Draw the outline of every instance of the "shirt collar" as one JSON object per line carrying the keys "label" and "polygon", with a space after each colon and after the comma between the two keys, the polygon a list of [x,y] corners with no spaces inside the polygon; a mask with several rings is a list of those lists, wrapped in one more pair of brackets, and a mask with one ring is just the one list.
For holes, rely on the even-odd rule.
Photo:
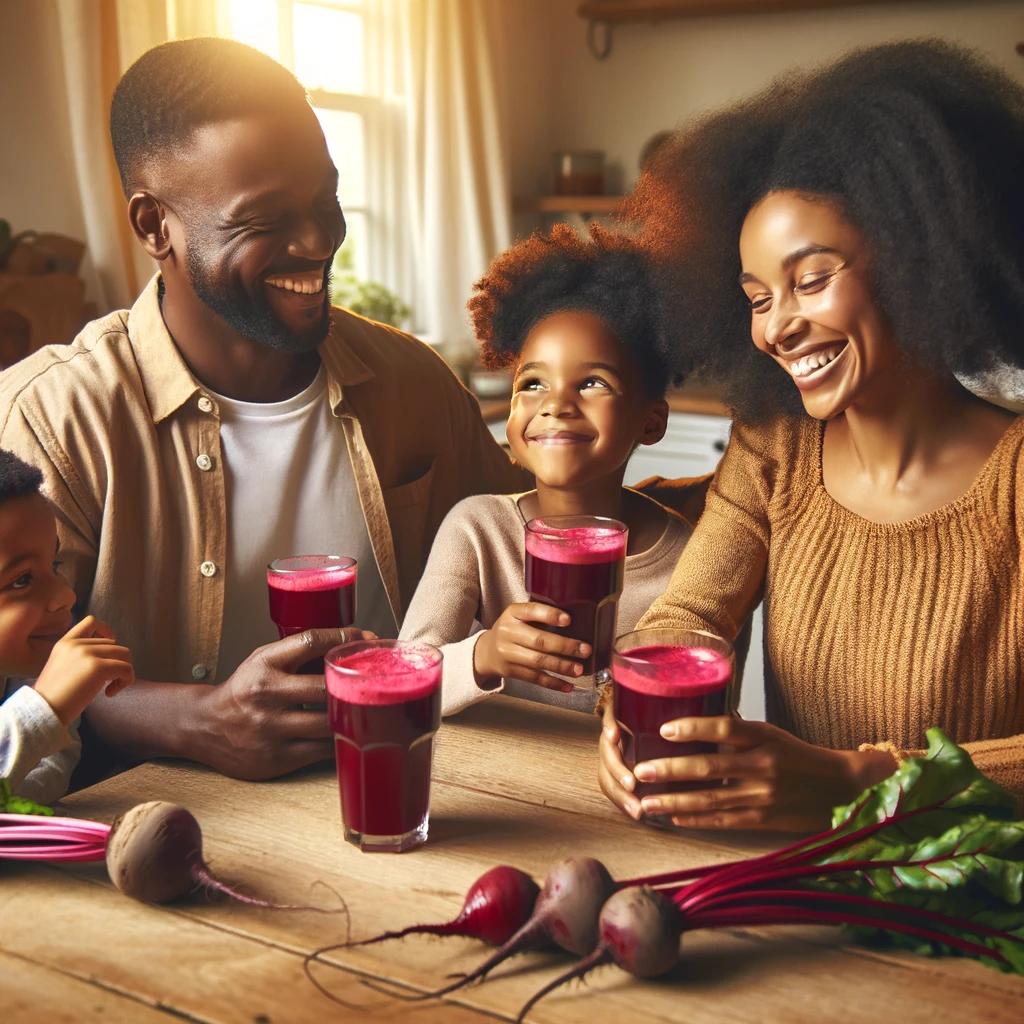
{"label": "shirt collar", "polygon": [[[154,424],[158,424],[183,406],[202,386],[191,373],[167,330],[160,307],[159,295],[161,274],[157,273],[149,282],[131,309],[129,316],[129,338],[136,355],[136,361]],[[343,400],[342,387],[362,383],[374,377],[375,373],[355,352],[342,335],[359,331],[362,320],[346,312],[335,308],[330,331],[318,350],[327,373],[328,395],[332,410],[336,413]]]}

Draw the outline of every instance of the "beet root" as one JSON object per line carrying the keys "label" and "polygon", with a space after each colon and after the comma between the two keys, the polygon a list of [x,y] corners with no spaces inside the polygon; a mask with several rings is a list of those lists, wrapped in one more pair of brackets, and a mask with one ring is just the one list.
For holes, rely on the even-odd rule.
{"label": "beet root", "polygon": [[678,963],[682,918],[674,904],[649,887],[629,887],[612,894],[601,909],[599,923],[599,939],[591,953],[571,970],[563,974],[541,989],[523,1006],[516,1023],[522,1024],[529,1010],[547,994],[571,980],[584,977],[599,966],[614,963],[637,977],[648,978],[657,977],[669,971]]}
{"label": "beet root", "polygon": [[152,801],[135,806],[114,821],[107,839],[106,864],[110,878],[122,893],[141,902],[159,904],[170,902],[198,889],[220,892],[240,902],[270,909],[306,910],[327,913],[346,912],[345,906],[336,909],[278,904],[249,897],[227,886],[215,877],[203,859],[201,828],[192,814],[185,808],[168,802]]}

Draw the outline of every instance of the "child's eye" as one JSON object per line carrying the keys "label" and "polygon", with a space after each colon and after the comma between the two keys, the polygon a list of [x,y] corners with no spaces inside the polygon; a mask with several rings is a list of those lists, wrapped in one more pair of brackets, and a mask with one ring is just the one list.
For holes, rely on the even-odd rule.
{"label": "child's eye", "polygon": [[25,572],[13,581],[10,585],[12,589],[24,589],[31,585],[33,581],[33,576],[31,572]]}
{"label": "child's eye", "polygon": [[52,569],[55,574],[59,573],[60,568],[64,563],[59,560],[55,560],[52,564]]}
{"label": "child's eye", "polygon": [[517,384],[517,391],[530,391],[539,389],[542,386],[540,381],[535,378],[528,378],[521,381]]}
{"label": "child's eye", "polygon": [[808,280],[801,281],[794,290],[801,293],[813,293],[822,289],[832,277],[832,273],[828,273]]}
{"label": "child's eye", "polygon": [[609,389],[608,383],[600,378],[592,377],[584,381],[582,386],[582,390],[587,390],[592,389],[595,387],[603,389]]}

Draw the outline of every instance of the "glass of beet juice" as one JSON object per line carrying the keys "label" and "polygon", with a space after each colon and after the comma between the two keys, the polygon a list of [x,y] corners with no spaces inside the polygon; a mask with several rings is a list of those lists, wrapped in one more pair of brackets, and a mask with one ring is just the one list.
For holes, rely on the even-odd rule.
{"label": "glass of beet juice", "polygon": [[[630,771],[639,763],[659,758],[685,756],[717,750],[717,744],[702,742],[678,743],[660,737],[660,727],[666,722],[678,718],[728,715],[734,713],[734,685],[735,658],[732,644],[708,632],[667,629],[638,630],[620,637],[614,643],[611,662],[613,685],[613,713],[622,733],[623,759]],[[679,792],[722,785],[719,780],[707,781],[681,781],[666,783],[636,783],[637,797],[668,792]]]}
{"label": "glass of beet juice", "polygon": [[[314,628],[338,628],[353,625],[355,617],[357,562],[352,558],[336,555],[304,555],[279,558],[269,563],[267,570],[270,616],[277,627],[281,639]],[[324,671],[322,659],[315,659],[300,667],[301,674],[320,674]]]}
{"label": "glass of beet juice", "polygon": [[628,529],[623,523],[609,518],[585,516],[554,516],[531,519],[525,526],[525,584],[532,600],[552,605],[568,613],[571,621],[567,627],[542,627],[549,631],[590,644],[593,654],[583,662],[585,675],[592,675],[608,667],[615,630],[617,605],[623,586]]}
{"label": "glass of beet juice", "polygon": [[403,852],[424,842],[427,838],[433,738],[440,724],[441,651],[427,644],[390,640],[355,641],[332,649],[325,658],[328,717],[335,741],[345,839],[365,851]]}

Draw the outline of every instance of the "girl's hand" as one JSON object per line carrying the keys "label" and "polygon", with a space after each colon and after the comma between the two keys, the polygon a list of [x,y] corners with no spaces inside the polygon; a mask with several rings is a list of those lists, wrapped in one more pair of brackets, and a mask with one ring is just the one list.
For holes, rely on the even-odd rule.
{"label": "girl's hand", "polygon": [[574,658],[587,658],[591,652],[590,646],[577,640],[550,633],[531,624],[540,623],[556,627],[567,627],[571,622],[569,614],[551,606],[536,601],[509,605],[491,628],[481,633],[474,648],[474,668],[478,683],[494,677],[510,677],[533,683],[552,690],[571,692],[572,684],[551,674],[556,673],[577,678],[583,674],[583,666]]}
{"label": "girl's hand", "polygon": [[63,725],[67,725],[81,714],[101,690],[106,690],[107,696],[114,696],[135,680],[131,654],[127,648],[118,645],[109,626],[92,616],[87,616],[64,635],[55,645],[34,687],[51,707]]}
{"label": "girl's hand", "polygon": [[601,790],[610,801],[621,810],[638,821],[643,813],[640,800],[633,793],[636,783],[635,777],[626,767],[622,760],[620,744],[621,735],[610,704],[604,709],[602,734],[599,743],[599,782]]}
{"label": "girl's hand", "polygon": [[727,745],[728,751],[660,759],[635,765],[635,779],[645,783],[685,780],[720,780],[727,783],[710,789],[643,797],[641,802],[644,814],[670,815],[675,825],[693,828],[817,831],[830,825],[832,807],[852,801],[863,789],[889,776],[897,767],[894,758],[885,752],[838,751],[811,745],[768,723],[748,721],[735,717],[680,718],[662,725],[661,734],[665,739],[686,743],[698,741]]}

